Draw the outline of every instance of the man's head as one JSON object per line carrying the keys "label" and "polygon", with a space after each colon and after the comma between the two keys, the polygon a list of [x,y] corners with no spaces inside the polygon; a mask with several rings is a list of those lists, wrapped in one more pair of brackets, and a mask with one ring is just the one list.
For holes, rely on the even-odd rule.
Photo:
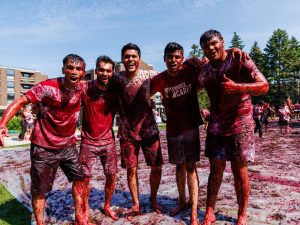
{"label": "man's head", "polygon": [[166,64],[168,73],[170,75],[176,76],[178,74],[179,70],[179,69],[184,58],[184,52],[183,47],[179,44],[175,42],[171,42],[167,44],[164,50],[164,60]]}
{"label": "man's head", "polygon": [[74,89],[79,83],[81,79],[85,74],[85,66],[86,66],[85,62],[81,56],[74,54],[69,54],[63,59],[63,63],[62,72],[65,76],[65,87],[69,89]]}
{"label": "man's head", "polygon": [[215,30],[208,30],[201,35],[200,40],[200,45],[203,50],[205,55],[210,61],[214,61],[223,60],[224,58],[225,53],[226,53],[224,49],[224,41],[222,36],[220,32]]}
{"label": "man's head", "polygon": [[95,72],[97,76],[97,83],[101,85],[99,86],[104,86],[108,85],[109,82],[112,76],[113,76],[115,65],[114,61],[109,57],[107,56],[99,56],[96,61],[96,65]]}
{"label": "man's head", "polygon": [[136,45],[131,43],[129,43],[124,46],[123,47],[121,51],[122,62],[128,75],[133,76],[135,75],[139,67],[141,54],[140,48]]}

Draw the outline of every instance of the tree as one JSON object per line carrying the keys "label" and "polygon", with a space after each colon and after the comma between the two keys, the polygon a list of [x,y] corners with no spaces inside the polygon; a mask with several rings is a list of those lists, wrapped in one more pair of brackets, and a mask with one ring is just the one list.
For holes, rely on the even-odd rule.
{"label": "tree", "polygon": [[255,41],[251,48],[250,52],[249,54],[251,58],[255,63],[260,71],[264,74],[265,68],[264,69],[265,64],[264,55],[259,46],[258,45],[257,41]]}
{"label": "tree", "polygon": [[232,48],[234,47],[238,48],[242,50],[244,48],[244,44],[243,46],[242,41],[239,35],[235,34],[237,33],[235,31],[233,37],[231,41],[231,45],[230,48]]}
{"label": "tree", "polygon": [[192,51],[190,51],[188,57],[204,57],[204,54],[202,49],[199,45],[193,44],[191,47]]}
{"label": "tree", "polygon": [[288,78],[290,74],[289,51],[289,41],[287,32],[284,30],[278,29],[273,32],[273,34],[269,40],[266,45],[265,52],[266,68],[268,72],[266,76],[271,84],[271,85],[275,85],[275,90],[273,90],[274,97],[277,99],[277,104],[280,104],[286,94],[287,96],[286,83],[288,82]]}

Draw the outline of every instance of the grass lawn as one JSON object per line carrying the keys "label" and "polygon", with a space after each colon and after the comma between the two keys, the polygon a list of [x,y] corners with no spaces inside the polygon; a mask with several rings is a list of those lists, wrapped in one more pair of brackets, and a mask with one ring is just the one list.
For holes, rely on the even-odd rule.
{"label": "grass lawn", "polygon": [[31,212],[25,207],[16,200],[0,182],[0,225],[30,225],[31,223]]}

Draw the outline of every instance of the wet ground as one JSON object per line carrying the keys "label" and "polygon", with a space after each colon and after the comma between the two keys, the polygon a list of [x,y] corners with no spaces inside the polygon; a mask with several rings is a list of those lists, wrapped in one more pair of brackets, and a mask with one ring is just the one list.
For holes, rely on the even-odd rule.
{"label": "wet ground", "polygon": [[[269,131],[262,138],[256,137],[258,148],[255,162],[249,165],[251,193],[248,210],[248,221],[250,225],[267,224],[300,224],[300,122],[295,120],[292,125],[294,129],[289,133],[281,133],[276,120],[270,122]],[[146,165],[141,153],[138,173],[140,185],[140,200],[142,208],[142,214],[129,221],[123,218],[115,222],[104,216],[101,210],[104,199],[104,177],[102,168],[99,162],[91,182],[92,187],[90,197],[91,213],[94,221],[99,224],[189,224],[189,209],[173,218],[168,216],[168,212],[177,205],[177,189],[175,179],[175,166],[168,164],[165,133],[161,131],[161,139],[165,164],[163,168],[163,174],[158,193],[158,200],[164,208],[164,214],[152,213],[149,206],[149,169]],[[0,182],[4,184],[15,197],[31,210],[30,181],[29,173],[30,167],[29,148],[22,148],[4,149],[0,151]],[[52,191],[47,196],[46,219],[48,224],[72,224],[74,217],[74,206],[71,191],[71,185],[59,169]],[[225,172],[216,207],[217,217],[217,224],[236,224],[237,206],[232,176],[229,163]],[[113,209],[117,210],[122,215],[127,208],[131,207],[131,199],[127,185],[125,170],[120,168],[115,194],[112,200]],[[198,165],[198,172],[200,179],[199,208],[198,213],[201,221],[204,215],[207,179],[209,171],[209,164],[202,151],[202,155],[201,161]],[[201,129],[202,150],[206,133]]]}

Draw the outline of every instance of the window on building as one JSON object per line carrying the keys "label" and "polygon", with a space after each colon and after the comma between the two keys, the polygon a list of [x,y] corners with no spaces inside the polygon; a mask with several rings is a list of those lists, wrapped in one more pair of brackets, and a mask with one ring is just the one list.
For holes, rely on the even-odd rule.
{"label": "window on building", "polygon": [[7,93],[7,103],[9,104],[14,101],[15,97],[15,94],[13,93]]}
{"label": "window on building", "polygon": [[27,85],[23,85],[23,89],[30,89],[32,86],[25,84]]}
{"label": "window on building", "polygon": [[12,69],[7,69],[7,76],[14,76],[14,70]]}
{"label": "window on building", "polygon": [[23,73],[23,77],[26,78],[30,78],[31,76],[31,74],[25,73]]}
{"label": "window on building", "polygon": [[14,81],[7,81],[7,88],[14,88]]}

